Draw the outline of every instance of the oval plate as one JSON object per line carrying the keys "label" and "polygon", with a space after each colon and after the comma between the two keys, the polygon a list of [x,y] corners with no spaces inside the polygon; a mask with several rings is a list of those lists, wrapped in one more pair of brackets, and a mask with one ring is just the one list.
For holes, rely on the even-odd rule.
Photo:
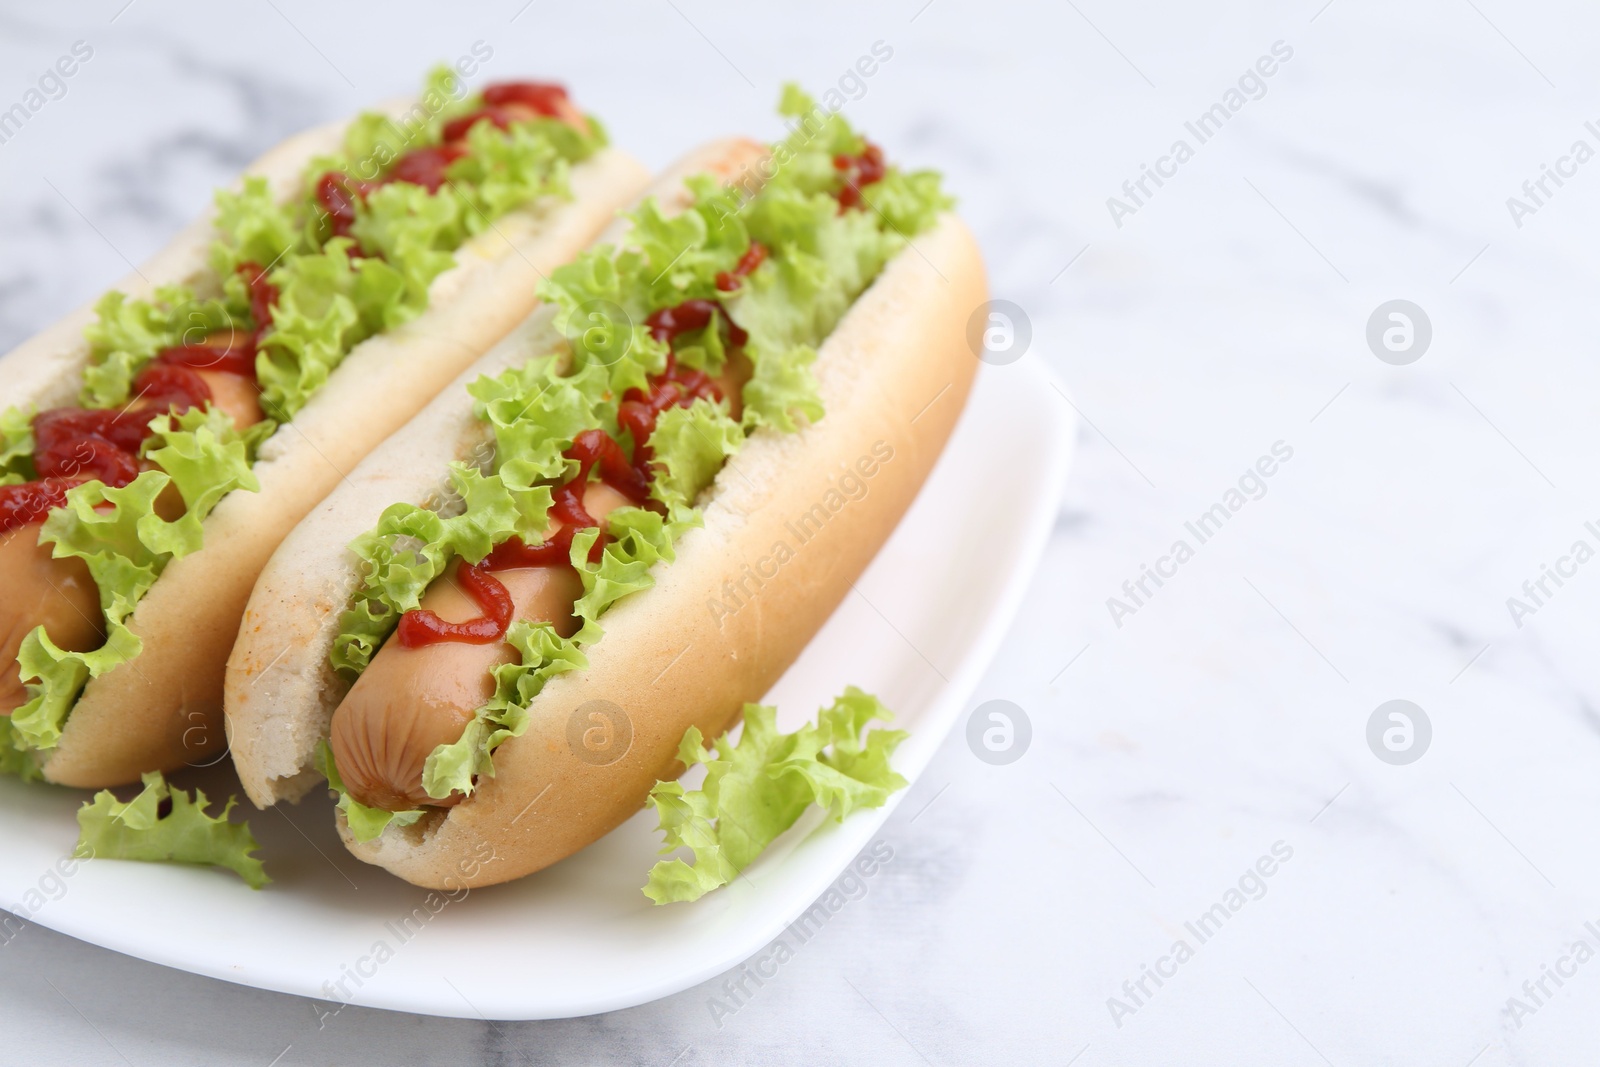
{"label": "oval plate", "polygon": [[[507,885],[449,895],[418,889],[352,858],[339,842],[322,792],[299,805],[249,815],[274,884],[255,893],[228,872],[161,864],[70,861],[82,792],[0,780],[0,897],[17,916],[0,924],[0,944],[30,921],[138,958],[235,983],[330,1001],[432,1015],[510,1020],[570,1017],[623,1008],[667,996],[729,969],[757,953],[815,902],[870,841],[906,790],[882,809],[859,812],[838,825],[804,818],[735,883],[694,903],[655,908],[639,892],[659,845],[653,813],[642,812],[599,842],[546,871]],[[1077,421],[1060,388],[1035,356],[1005,367],[984,367],[949,446],[904,520],[844,602],[770,695],[784,729],[793,729],[850,683],[881,696],[910,735],[896,752],[895,768],[914,782],[957,721],[1010,625],[1052,528],[1072,451]],[[178,778],[223,798],[239,788],[225,765]]]}

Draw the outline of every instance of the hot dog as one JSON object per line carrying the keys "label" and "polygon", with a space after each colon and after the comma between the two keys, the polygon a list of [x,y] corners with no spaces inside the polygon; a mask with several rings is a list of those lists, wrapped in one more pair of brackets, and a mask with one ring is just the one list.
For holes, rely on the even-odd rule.
{"label": "hot dog", "polygon": [[[690,727],[716,738],[779,677],[850,588],[918,491],[961,411],[975,368],[964,325],[987,291],[980,256],[933,175],[889,166],[880,149],[792,88],[783,101],[793,132],[770,150],[744,141],[701,151],[667,175],[629,221],[540,287],[549,302],[357,469],[281,546],[253,592],[229,665],[227,722],[240,779],[257,805],[298,798],[325,777],[338,796],[340,830],[354,854],[419,885],[492,884],[533,872],[592,842],[641,807],[657,780],[682,774],[679,747]],[[597,706],[627,740],[598,753],[582,739]],[[495,862],[462,864],[488,845]]]}
{"label": "hot dog", "polygon": [[354,465],[525,316],[538,300],[527,279],[553,270],[583,248],[642,187],[647,177],[556,84],[504,81],[476,91],[442,68],[417,98],[294,137],[259,159],[209,213],[116,290],[0,359],[0,628],[0,769],[69,785],[96,787],[138,781],[141,774],[205,762],[226,743],[221,711],[225,662],[250,590],[278,542]]}

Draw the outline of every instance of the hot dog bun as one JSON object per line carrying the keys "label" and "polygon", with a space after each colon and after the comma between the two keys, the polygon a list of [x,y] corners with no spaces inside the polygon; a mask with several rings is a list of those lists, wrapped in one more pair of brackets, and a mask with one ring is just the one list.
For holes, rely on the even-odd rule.
{"label": "hot dog bun", "polygon": [[[796,435],[758,430],[720,473],[705,500],[704,526],[682,537],[674,564],[656,566],[654,588],[619,603],[605,618],[606,637],[589,651],[590,668],[553,679],[530,705],[531,729],[495,750],[495,772],[467,799],[362,845],[340,824],[352,853],[418,885],[443,888],[495,884],[539,870],[594,841],[640,808],[652,783],[682,770],[674,755],[688,725],[712,737],[732,725],[744,703],[764,694],[816,633],[903,515],[946,442],[965,401],[977,363],[966,341],[967,319],[986,298],[985,274],[974,240],[959,220],[948,214],[887,266],[825,341],[814,368],[828,415]],[[309,754],[346,689],[325,665],[338,617],[355,585],[353,556],[336,548],[369,527],[383,507],[398,500],[422,501],[441,484],[445,462],[466,456],[480,438],[465,394],[445,394],[398,437],[373,454],[283,546],[258,587],[232,660],[229,721],[242,778],[254,799],[297,795],[313,780]],[[621,707],[633,730],[627,753],[605,766],[568,743],[569,722],[577,709],[597,699]],[[854,468],[866,458],[877,467],[866,495],[835,509],[827,502],[842,466]],[[314,679],[269,663],[284,645],[312,645],[323,663]],[[280,765],[276,782],[262,776],[261,754],[281,745],[287,734],[304,753],[295,765]],[[747,577],[780,541],[791,547],[792,559],[760,571],[759,587]],[[730,581],[753,594],[732,612],[712,607]],[[509,342],[479,365],[490,374],[515,357]],[[810,513],[814,517],[802,544],[788,525]],[[435,456],[427,485],[414,472],[423,455]],[[522,355],[536,354],[533,322]]]}
{"label": "hot dog bun", "polygon": [[[606,617],[606,635],[590,652],[590,669],[554,678],[530,705],[534,726],[496,751],[494,775],[463,803],[360,845],[340,826],[352,853],[415,884],[432,888],[489,885],[517,878],[557,862],[609,832],[641,807],[653,782],[679,774],[676,748],[690,724],[712,738],[732,725],[745,702],[757,700],[776,682],[848,592],[909,506],[940,453],[964,404],[978,362],[965,341],[966,318],[987,299],[985,274],[975,242],[961,221],[949,214],[886,267],[821,348],[815,368],[828,416],[794,436],[759,431],[716,477],[702,527],[683,536],[674,563],[657,567],[655,588],[619,603]],[[597,699],[622,707],[632,726],[632,745],[618,761],[599,767],[567,740],[572,712]],[[787,527],[825,499],[843,465],[851,467],[881,444],[893,451],[874,476],[867,494],[836,511],[801,545]],[[795,555],[757,588],[744,577],[782,541]],[[743,581],[755,594],[733,613],[714,613],[708,606],[729,582]],[[491,846],[493,862],[479,862]]]}
{"label": "hot dog bun", "polygon": [[[317,743],[327,736],[331,716],[350,686],[328,663],[342,612],[358,585],[358,573],[345,545],[367,529],[384,508],[399,501],[422,505],[438,499],[446,487],[446,463],[467,458],[488,439],[486,429],[475,417],[464,385],[482,375],[492,375],[564,344],[551,323],[553,311],[540,308],[464,373],[395,437],[374,451],[333,495],[284,540],[260,576],[246,609],[228,665],[225,698],[227,728],[235,766],[248,795],[261,808],[281,800],[297,801],[322,779],[312,766]],[[766,154],[765,146],[741,138],[712,143],[680,160],[646,189],[669,213],[687,206],[689,194],[682,179],[699,172],[733,176]],[[616,241],[627,231],[620,219],[599,241]]]}
{"label": "hot dog bun", "polygon": [[[410,324],[359,343],[304,408],[262,445],[255,468],[261,491],[230,493],[204,521],[204,548],[169,565],[128,621],[143,643],[141,655],[88,682],[67,720],[59,746],[49,751],[42,768],[45,778],[63,785],[98,787],[136,781],[142,772],[206,763],[223,748],[222,695],[226,659],[253,582],[280,540],[373,447],[394,432],[534,307],[537,279],[584,248],[647,181],[643,167],[622,152],[606,149],[570,169],[571,199],[549,199],[509,213],[456,251],[456,264],[432,282],[428,309]],[[0,406],[70,404],[89,355],[82,333],[93,312],[85,307],[0,360]],[[211,236],[209,214],[124,284],[123,292],[142,297],[159,285],[190,284],[203,275]],[[280,195],[289,195],[310,158],[332,151],[341,141],[345,123],[293,137],[264,156],[249,171],[264,176]]]}

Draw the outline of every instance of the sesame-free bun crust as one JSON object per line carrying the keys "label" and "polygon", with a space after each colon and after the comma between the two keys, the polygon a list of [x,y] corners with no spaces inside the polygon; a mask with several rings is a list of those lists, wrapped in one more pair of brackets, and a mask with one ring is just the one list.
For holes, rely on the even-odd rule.
{"label": "sesame-free bun crust", "polygon": [[[648,178],[638,162],[609,148],[571,169],[571,200],[550,198],[508,214],[456,251],[456,265],[433,281],[428,309],[406,326],[366,340],[353,350],[302,410],[262,445],[254,470],[261,491],[231,493],[206,517],[202,550],[170,563],[128,620],[144,647],[136,658],[88,682],[67,719],[60,744],[46,755],[43,775],[58,784],[94,788],[136,781],[142,772],[212,762],[226,742],[222,713],[224,669],[251,587],[279,542],[371,449],[394,432],[534,308],[538,278],[578,253],[634,196]],[[81,330],[93,316],[87,307],[25,344],[0,362],[0,379],[7,382],[0,404],[70,404],[89,354]],[[209,216],[186,231],[123,289],[135,296],[146,296],[156,284],[191,284],[203,275],[210,234]],[[251,168],[286,197],[311,156],[332,151],[342,140],[343,124],[300,135],[271,151]]]}
{"label": "sesame-free bun crust", "polygon": [[[970,232],[951,214],[892,261],[823,344],[815,366],[827,416],[796,435],[759,430],[719,474],[704,505],[704,526],[684,534],[671,565],[657,565],[655,587],[617,603],[604,617],[605,636],[588,650],[590,668],[554,678],[531,704],[532,727],[495,751],[495,776],[481,779],[472,798],[364,844],[356,843],[341,820],[340,830],[353,854],[420,886],[451,889],[504,882],[541,869],[592,843],[642,807],[654,782],[682,772],[675,753],[689,725],[712,738],[734,724],[745,702],[761,699],[821,627],[904,514],[944,446],[966,399],[977,364],[966,337],[968,318],[988,296],[981,258]],[[616,761],[604,765],[574,740],[588,723],[583,709],[594,700],[617,706],[631,726],[632,743]],[[836,510],[827,506],[842,468],[856,469],[866,456],[879,461],[867,494]],[[803,544],[789,527],[821,504],[829,517],[812,525]],[[747,576],[782,543],[793,555],[777,568],[763,567],[758,585]],[[725,582],[745,591],[737,609],[729,612]]]}
{"label": "sesame-free bun crust", "polygon": [[[472,458],[489,439],[487,428],[474,417],[466,385],[481,375],[492,375],[558,349],[566,343],[552,328],[553,309],[542,306],[463,372],[402,430],[371,453],[281,544],[262,571],[238,624],[225,682],[226,725],[235,766],[249,797],[262,808],[281,800],[296,801],[322,780],[313,767],[314,753],[350,684],[330,667],[329,656],[339,629],[339,618],[358,588],[360,574],[347,543],[373,527],[386,507],[398,503],[436,505],[447,488],[447,463]],[[710,172],[731,179],[765,155],[765,147],[746,139],[710,143],[676,163],[645,190],[668,214],[686,208],[691,200],[683,178]],[[625,236],[627,225],[620,219],[598,240],[614,242]]]}

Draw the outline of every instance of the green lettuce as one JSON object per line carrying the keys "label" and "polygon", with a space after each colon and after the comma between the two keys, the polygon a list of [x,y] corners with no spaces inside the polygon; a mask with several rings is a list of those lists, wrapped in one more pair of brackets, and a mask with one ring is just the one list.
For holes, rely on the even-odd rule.
{"label": "green lettuce", "polygon": [[265,177],[247,176],[238,190],[222,189],[215,194],[215,237],[210,250],[210,265],[220,279],[230,277],[246,262],[268,269],[293,254],[314,251],[319,245],[302,220],[303,208],[297,202],[277,200]]}
{"label": "green lettuce", "polygon": [[[202,520],[225,494],[236,488],[255,491],[259,486],[250,469],[252,448],[262,434],[243,435],[234,430],[229,416],[208,406],[176,416],[159,416],[151,421],[145,456],[163,469],[145,471],[126,487],[110,488],[94,480],[68,490],[65,505],[52,511],[40,529],[40,542],[53,544],[53,558],[82,558],[98,589],[106,627],[106,643],[89,653],[60,650],[40,625],[24,637],[17,663],[31,698],[10,717],[11,743],[42,751],[57,745],[63,723],[84,682],[136,657],[142,645],[125,621],[169,561],[200,549]],[[155,501],[171,484],[186,503],[185,514],[169,522],[155,512]]]}
{"label": "green lettuce", "polygon": [[33,410],[14,407],[0,411],[0,485],[7,485],[32,480],[36,474],[33,463],[34,441],[32,430]]}
{"label": "green lettuce", "polygon": [[491,227],[494,221],[511,210],[549,196],[569,196],[569,161],[588,157],[603,140],[603,133],[585,135],[566,123],[551,118],[516,124],[503,132],[487,121],[475,124],[467,133],[469,154],[448,167],[446,190],[461,204],[465,230],[473,235]]}
{"label": "green lettuce", "polygon": [[657,562],[675,559],[674,543],[684,528],[699,523],[699,514],[692,513],[670,521],[655,512],[640,507],[619,507],[606,518],[609,537],[598,560],[591,562],[589,554],[601,531],[596,526],[576,532],[572,541],[570,559],[583,584],[583,593],[574,605],[572,615],[582,622],[572,639],[579,644],[593,644],[604,634],[597,620],[615,601],[653,586],[654,579],[650,572]]}
{"label": "green lettuce", "polygon": [[663,854],[686,846],[693,852],[693,865],[678,857],[656,863],[642,892],[657,904],[691,901],[731,881],[814,803],[838,821],[857,809],[882,807],[890,795],[908,783],[889,766],[892,753],[907,734],[903,731],[867,727],[872,721],[888,721],[893,717],[877,698],[851,687],[818,715],[818,721],[787,735],[776,730],[774,708],[752,704],[745,705],[743,731],[737,744],[723,734],[708,751],[697,728],[690,726],[679,747],[679,759],[688,767],[706,763],[706,777],[700,789],[686,790],[678,781],[659,781],[649,794],[665,839]]}
{"label": "green lettuce", "polygon": [[19,739],[9,717],[0,717],[0,774],[15,776],[25,781],[42,780],[43,776],[39,760],[35,752]]}
{"label": "green lettuce", "polygon": [[354,239],[332,238],[326,213],[316,197],[316,184],[327,171],[342,171],[363,182],[375,179],[407,150],[440,144],[444,123],[481,105],[481,96],[461,96],[459,78],[446,66],[430,73],[418,106],[397,120],[378,113],[364,113],[349,125],[341,152],[312,160],[294,197],[279,201],[263,177],[248,176],[239,188],[218,191],[210,263],[216,277],[205,285],[219,292],[202,300],[183,287],[162,288],[148,301],[108,292],[87,332],[92,349],[81,402],[91,407],[111,407],[127,401],[133,378],[162,350],[228,327],[254,331],[247,292],[234,273],[245,262],[263,266],[282,294],[257,364],[265,408],[279,421],[294,417],[354,346],[372,334],[402,326],[426,309],[431,282],[452,265],[459,245],[509,212],[550,196],[570,197],[569,168],[606,144],[605,130],[591,118],[588,133],[547,117],[513,124],[505,131],[486,121],[475,124],[467,135],[468,154],[447,168],[448,183],[435,193],[409,183],[386,183],[355,203]]}
{"label": "green lettuce", "polygon": [[100,792],[82,806],[77,815],[80,832],[75,855],[81,858],[114,859],[181,863],[222,867],[236,872],[252,889],[259,889],[271,881],[259,859],[252,855],[259,847],[246,822],[231,823],[228,818],[238,799],[231,797],[217,816],[206,815],[208,800],[203,791],[196,789],[192,797],[182,790],[171,790],[160,773],[143,774],[143,789],[133,800],[121,803],[109,789]]}
{"label": "green lettuce", "polygon": [[430,797],[443,800],[453,793],[471,795],[478,775],[494,776],[491,754],[504,740],[524,734],[532,720],[526,708],[549,679],[565,672],[587,668],[587,658],[573,641],[560,637],[549,623],[513,622],[504,640],[518,651],[518,660],[494,668],[495,696],[477,711],[460,739],[451,744],[438,746],[429,756],[424,764],[423,787]]}
{"label": "green lettuce", "polygon": [[323,740],[319,745],[315,757],[316,768],[327,780],[329,788],[337,794],[337,808],[345,816],[347,825],[356,840],[363,843],[377,838],[390,825],[404,826],[415,824],[425,812],[418,810],[397,813],[363,805],[348,794],[338,773],[335,761],[327,741]]}
{"label": "green lettuce", "polygon": [[349,547],[362,567],[362,583],[349,609],[343,614],[331,656],[332,665],[350,677],[359,676],[404,612],[416,608],[425,589],[458,556],[476,564],[494,547],[493,534],[514,529],[518,506],[498,476],[487,476],[467,464],[457,463],[450,466],[451,485],[464,508],[449,519],[428,508],[400,503],[385,509],[376,528],[353,541]]}
{"label": "green lettuce", "polygon": [[399,318],[403,283],[394,269],[381,261],[350,258],[351,238],[334,238],[318,253],[292,257],[271,272],[268,280],[280,290],[274,310],[272,328],[260,341],[256,367],[263,409],[282,421],[291,419],[321,387],[351,348],[373,332],[369,323],[385,317]]}
{"label": "green lettuce", "polygon": [[728,457],[737,453],[744,443],[745,435],[741,425],[727,413],[725,405],[701,398],[688,407],[675,407],[661,413],[649,443],[653,451],[652,463],[655,469],[651,490],[653,498],[666,505],[672,515],[688,510],[700,493],[710,485]]}
{"label": "green lettuce", "polygon": [[134,300],[117,291],[107,292],[96,305],[96,320],[84,330],[90,351],[79,401],[88,408],[110,408],[128,403],[133,379],[162,349],[200,341],[210,333],[248,324],[248,305],[213,299],[198,299],[192,290],[178,286],[159,287],[151,300]]}
{"label": "green lettuce", "polygon": [[592,350],[582,345],[575,346],[574,360],[579,367],[598,361],[609,367],[612,388],[618,395],[631,388],[647,389],[649,376],[665,369],[667,346],[652,339],[645,323],[651,312],[690,299],[717,299],[726,295],[714,286],[717,273],[733,269],[750,244],[738,215],[730,213],[731,193],[709,174],[688,179],[696,197],[687,210],[668,217],[652,198],[628,217],[632,225],[622,248],[600,245],[555,270],[541,286],[541,296],[557,307],[555,326],[570,338],[578,335],[600,308],[617,319],[611,326],[628,334],[626,343]]}

